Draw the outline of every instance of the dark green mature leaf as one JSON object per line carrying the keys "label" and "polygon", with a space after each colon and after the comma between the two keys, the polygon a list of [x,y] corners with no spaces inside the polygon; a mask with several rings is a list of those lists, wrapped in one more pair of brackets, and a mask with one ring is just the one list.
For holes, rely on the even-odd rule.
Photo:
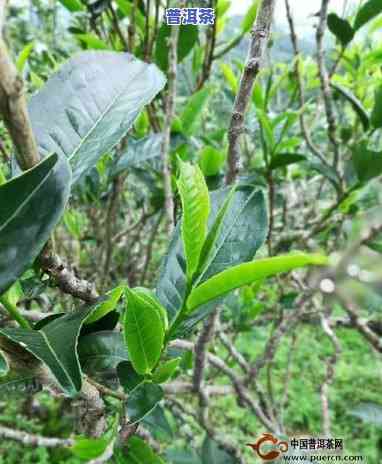
{"label": "dark green mature leaf", "polygon": [[382,128],[382,84],[377,90],[375,93],[375,98],[373,110],[371,116],[371,122],[374,128]]}
{"label": "dark green mature leaf", "polygon": [[131,362],[125,361],[120,363],[117,367],[117,371],[118,377],[122,387],[123,387],[124,391],[128,393],[136,388],[140,384],[144,381],[144,377],[140,375],[135,371]]}
{"label": "dark green mature leaf", "polygon": [[376,152],[368,149],[366,141],[361,143],[353,147],[352,152],[352,158],[353,164],[359,180],[362,182],[365,182],[382,174],[382,152]]}
{"label": "dark green mature leaf", "polygon": [[367,242],[366,245],[371,249],[377,252],[382,254],[382,233],[380,233],[372,240]]}
{"label": "dark green mature leaf", "polygon": [[102,51],[87,51],[79,53],[62,66],[60,70],[50,78],[42,89],[31,98],[28,108],[34,130],[41,153],[45,154],[53,152],[65,155],[70,161],[73,168],[73,183],[97,163],[98,159],[106,152],[114,147],[127,132],[142,109],[164,86],[165,78],[155,65],[144,63],[125,53]]}
{"label": "dark green mature leaf", "polygon": [[150,413],[151,414],[146,415],[142,422],[142,425],[149,429],[154,436],[160,435],[164,435],[169,438],[173,438],[174,435],[173,430],[166,416],[164,409],[158,404]]}
{"label": "dark green mature leaf", "polygon": [[1,397],[5,397],[6,394],[10,394],[15,393],[25,394],[25,392],[33,392],[38,390],[38,387],[36,379],[36,374],[32,372],[28,371],[22,372],[16,372],[10,369],[5,376],[0,376],[0,393]]}
{"label": "dark green mature leaf", "polygon": [[185,108],[182,113],[180,117],[181,124],[182,130],[184,134],[189,136],[193,134],[196,126],[200,120],[200,115],[204,108],[211,94],[211,89],[206,86],[200,90],[196,92],[189,98]]}
{"label": "dark green mature leaf", "polygon": [[40,360],[46,364],[65,393],[70,396],[74,396],[81,390],[82,382],[82,375],[79,361],[77,353],[77,340],[82,325],[94,307],[89,307],[80,311],[68,314],[62,317],[58,318],[47,324],[40,330],[19,329],[9,328],[0,329],[0,333],[27,350]]}
{"label": "dark green mature leaf", "polygon": [[179,160],[180,175],[177,182],[182,204],[182,212],[181,232],[185,252],[187,267],[187,276],[190,283],[193,276],[198,267],[200,255],[207,233],[207,226],[210,209],[210,201],[208,189],[203,175],[198,166],[191,165],[190,163],[185,163]]}
{"label": "dark green mature leaf", "polygon": [[236,464],[237,460],[219,447],[217,443],[213,440],[206,436],[202,446],[202,464]]}
{"label": "dark green mature leaf", "polygon": [[[184,59],[191,51],[198,39],[198,27],[193,25],[182,25],[179,30],[179,34],[177,50],[177,59],[178,63],[182,62]],[[170,38],[172,27],[166,24],[162,24],[158,32],[155,51],[155,61],[159,68],[166,72],[168,66],[168,39]]]}
{"label": "dark green mature leaf", "polygon": [[143,383],[135,388],[129,395],[126,403],[127,413],[130,423],[133,424],[140,421],[153,410],[162,399],[163,397],[163,391],[161,387],[155,384],[149,383]]}
{"label": "dark green mature leaf", "polygon": [[6,375],[8,373],[9,369],[9,365],[7,359],[4,354],[0,351],[0,377],[2,377]]}
{"label": "dark green mature leaf", "polygon": [[287,153],[281,154],[283,153],[280,153],[274,156],[273,155],[271,162],[269,166],[270,169],[273,170],[293,164],[304,161],[306,161],[306,156],[299,154]]}
{"label": "dark green mature leaf", "polygon": [[308,265],[326,265],[328,262],[327,258],[318,254],[293,253],[288,255],[262,259],[237,265],[215,275],[191,291],[190,295],[187,300],[187,306],[190,311],[239,287],[250,284],[258,280]]}
{"label": "dark green mature leaf", "polygon": [[203,269],[194,284],[195,286],[203,282],[212,276],[234,265],[251,260],[266,238],[268,226],[266,205],[263,192],[250,186],[244,186],[236,189],[228,206],[225,214],[220,226],[207,257],[203,265]]}
{"label": "dark green mature leaf", "polygon": [[339,41],[343,47],[347,46],[352,40],[354,36],[355,32],[352,27],[346,19],[340,18],[336,13],[330,13],[327,18],[328,27],[330,31]]}
{"label": "dark green mature leaf", "polygon": [[[211,211],[209,219],[209,233],[205,241],[210,243],[208,252],[202,251],[207,256],[203,260],[203,271],[198,281],[202,278],[207,279],[211,276],[231,266],[253,259],[257,250],[265,240],[267,229],[267,211],[263,193],[250,186],[240,186],[232,193],[232,197],[226,203],[230,190],[226,188],[211,193]],[[167,310],[171,322],[183,305],[187,287],[186,266],[179,227],[177,227],[172,237],[167,255],[164,260],[157,288],[157,296]],[[221,223],[219,227],[214,226],[217,217],[220,209],[224,204],[228,210],[220,219]],[[216,238],[212,240],[211,234]]]}
{"label": "dark green mature leaf", "polygon": [[158,361],[160,357],[163,345],[165,332],[161,313],[158,308],[161,303],[145,298],[144,294],[137,289],[126,289],[126,296],[127,304],[124,317],[124,335],[129,355],[129,359],[137,373],[144,375],[150,373]]}
{"label": "dark green mature leaf", "polygon": [[362,104],[349,90],[337,84],[331,83],[331,86],[343,96],[351,105],[361,121],[362,124],[365,131],[369,128],[370,125],[369,116]]}
{"label": "dark green mature leaf", "polygon": [[62,215],[70,193],[71,172],[67,162],[64,158],[59,158],[55,155],[51,155],[44,160],[35,167],[12,179],[8,182],[0,186],[0,294],[6,291],[28,268],[38,256],[49,237]]}
{"label": "dark green mature leaf", "polygon": [[128,354],[122,334],[120,332],[108,331],[100,331],[79,338],[78,353],[82,368],[86,372],[90,374],[107,372],[116,369],[119,363],[128,360]]}
{"label": "dark green mature leaf", "polygon": [[159,133],[157,134],[152,134],[139,140],[129,139],[127,149],[118,159],[112,170],[112,176],[115,176],[132,167],[141,167],[145,162],[160,158],[161,150],[161,146],[163,139],[163,135]]}
{"label": "dark green mature leaf", "polygon": [[123,464],[164,464],[164,461],[158,457],[146,442],[140,438],[136,436],[132,436],[128,442],[128,450],[126,454],[123,459]]}
{"label": "dark green mature leaf", "polygon": [[355,19],[354,26],[354,30],[356,31],[369,21],[382,12],[382,2],[379,0],[368,0],[359,9]]}

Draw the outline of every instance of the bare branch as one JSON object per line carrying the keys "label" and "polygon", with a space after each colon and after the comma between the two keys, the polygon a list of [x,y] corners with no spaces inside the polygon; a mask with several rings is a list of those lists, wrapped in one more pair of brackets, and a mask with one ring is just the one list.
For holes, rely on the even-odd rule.
{"label": "bare branch", "polygon": [[235,99],[228,135],[229,140],[228,157],[228,171],[226,177],[226,183],[229,184],[235,181],[239,167],[238,165],[240,156],[239,149],[239,139],[244,129],[244,118],[248,103],[250,99],[254,83],[261,67],[261,61],[265,51],[269,38],[275,4],[275,0],[263,0],[259,9],[255,23],[251,32],[252,38],[246,64],[242,75],[238,92]]}
{"label": "bare branch", "polygon": [[39,435],[33,434],[18,430],[16,430],[6,427],[0,425],[0,437],[20,442],[24,445],[31,446],[52,448],[61,447],[68,447],[74,445],[74,440],[70,439],[71,438],[65,439],[60,438],[44,437]]}

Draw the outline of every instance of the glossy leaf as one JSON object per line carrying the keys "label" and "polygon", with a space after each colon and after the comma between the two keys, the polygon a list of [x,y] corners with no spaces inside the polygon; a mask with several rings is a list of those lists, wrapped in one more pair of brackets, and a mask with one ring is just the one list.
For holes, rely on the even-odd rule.
{"label": "glossy leaf", "polygon": [[306,161],[306,156],[300,154],[288,153],[282,154],[284,153],[277,153],[279,154],[273,156],[271,161],[269,165],[269,169],[273,170],[293,164],[304,161]]}
{"label": "glossy leaf", "polygon": [[86,51],[77,54],[62,66],[60,70],[49,79],[41,90],[31,98],[28,109],[41,154],[54,152],[64,155],[69,159],[73,169],[73,183],[77,180],[97,163],[98,159],[106,152],[114,147],[126,133],[144,106],[163,88],[165,81],[163,74],[154,65],[141,62],[129,54],[105,51]]}
{"label": "glossy leaf", "polygon": [[379,14],[382,13],[382,2],[379,0],[367,0],[360,8],[357,13],[354,24],[354,28],[356,31],[361,28],[361,27],[372,19]]}
{"label": "glossy leaf", "polygon": [[123,464],[164,464],[164,462],[159,458],[145,441],[137,436],[133,436],[129,438],[127,446],[128,451],[127,452],[123,459]]}
{"label": "glossy leaf", "polygon": [[82,368],[86,372],[93,375],[96,373],[104,373],[115,370],[117,368],[118,364],[129,359],[128,354],[122,334],[120,332],[108,331],[99,331],[80,337],[78,345],[78,353]]}
{"label": "glossy leaf", "polygon": [[369,116],[362,104],[349,90],[337,84],[331,83],[332,87],[337,91],[351,104],[354,110],[358,116],[362,124],[365,131],[368,130],[370,123]]}
{"label": "glossy leaf", "polygon": [[70,193],[71,172],[66,160],[62,158],[58,159],[57,155],[51,155],[36,166],[0,186],[0,295],[8,288],[28,269],[39,254],[62,215]]}
{"label": "glossy leaf", "polygon": [[40,330],[18,329],[8,328],[0,329],[0,333],[21,346],[31,353],[48,367],[65,393],[70,396],[74,396],[81,390],[82,382],[82,375],[76,347],[79,333],[82,325],[93,309],[88,307],[80,311],[74,312],[53,320],[47,324]]}
{"label": "glossy leaf", "polygon": [[136,387],[144,381],[144,377],[138,374],[137,373],[130,362],[125,361],[120,363],[117,367],[117,374],[121,385],[126,393],[128,393],[135,389]]}
{"label": "glossy leaf", "polygon": [[[179,35],[177,49],[177,59],[178,63],[182,62],[196,44],[198,39],[198,27],[194,25],[184,25],[179,28]],[[168,66],[168,39],[170,38],[172,27],[164,23],[163,22],[159,29],[155,49],[155,61],[159,68],[166,72]]]}
{"label": "glossy leaf", "polygon": [[172,377],[179,365],[181,360],[181,358],[174,358],[165,362],[158,366],[153,375],[153,382],[158,384],[163,383],[167,381]]}
{"label": "glossy leaf", "polygon": [[377,90],[375,93],[375,98],[373,110],[371,116],[371,122],[374,128],[382,128],[382,84]]}
{"label": "glossy leaf", "polygon": [[250,284],[258,280],[293,270],[294,269],[309,265],[326,265],[328,262],[327,258],[321,255],[317,254],[293,253],[293,254],[257,260],[235,266],[215,275],[197,287],[193,289],[187,301],[187,306],[190,311],[239,287]]}
{"label": "glossy leaf", "polygon": [[160,358],[164,340],[164,330],[162,318],[157,306],[161,304],[149,300],[139,291],[135,289],[126,289],[126,308],[124,318],[124,335],[127,348],[129,355],[129,359],[137,373],[143,375],[150,373]]}
{"label": "glossy leaf", "polygon": [[182,213],[181,231],[185,252],[187,267],[187,276],[190,283],[193,276],[198,267],[200,255],[207,233],[207,225],[210,209],[210,202],[208,189],[203,175],[198,166],[193,165],[179,161],[180,175],[177,182],[182,204]]}
{"label": "glossy leaf", "polygon": [[197,125],[200,121],[200,116],[211,94],[211,89],[206,86],[200,90],[196,92],[189,98],[185,108],[180,116],[180,119],[183,133],[188,136],[193,134]]}
{"label": "glossy leaf", "polygon": [[95,307],[91,315],[87,319],[85,323],[87,325],[93,323],[97,321],[115,309],[122,295],[125,288],[123,285],[121,285],[106,293],[105,298],[99,303]]}
{"label": "glossy leaf", "polygon": [[330,13],[327,18],[327,22],[329,30],[338,40],[342,45],[344,47],[349,44],[352,40],[354,36],[354,31],[352,27],[347,20],[340,17],[335,13]]}
{"label": "glossy leaf", "polygon": [[377,152],[367,149],[367,142],[363,142],[353,147],[352,152],[352,158],[353,164],[359,180],[362,182],[365,182],[374,178],[382,174],[382,152]]}
{"label": "glossy leaf", "polygon": [[160,158],[161,152],[161,147],[163,138],[162,134],[152,134],[139,140],[129,139],[126,151],[123,152],[112,169],[112,175],[114,176],[132,167],[140,167],[145,165],[145,162],[152,161]]}
{"label": "glossy leaf", "polygon": [[150,383],[144,383],[136,387],[129,395],[126,404],[127,413],[130,423],[133,424],[140,421],[153,410],[162,399],[163,397],[163,391],[160,386]]}

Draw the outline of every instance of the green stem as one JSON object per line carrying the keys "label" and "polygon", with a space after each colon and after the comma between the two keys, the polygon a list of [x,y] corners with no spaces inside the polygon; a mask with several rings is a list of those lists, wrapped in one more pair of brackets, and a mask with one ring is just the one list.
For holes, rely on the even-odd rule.
{"label": "green stem", "polygon": [[19,312],[16,306],[17,305],[12,304],[8,299],[3,296],[4,297],[0,297],[0,301],[4,307],[13,319],[22,327],[27,329],[31,329],[32,328],[28,320],[23,317]]}

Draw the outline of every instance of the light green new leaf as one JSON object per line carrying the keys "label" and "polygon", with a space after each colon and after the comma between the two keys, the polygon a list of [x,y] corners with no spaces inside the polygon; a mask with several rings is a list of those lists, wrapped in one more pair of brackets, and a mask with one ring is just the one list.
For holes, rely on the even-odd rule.
{"label": "light green new leaf", "polygon": [[137,436],[132,436],[128,442],[128,450],[127,455],[124,455],[122,460],[123,464],[164,464],[163,460],[159,458],[145,441]]}
{"label": "light green new leaf", "polygon": [[188,136],[193,134],[195,129],[197,125],[200,120],[200,116],[208,100],[211,95],[211,89],[207,86],[196,92],[189,98],[185,108],[182,113],[180,117],[181,125],[183,133]]}
{"label": "light green new leaf", "polygon": [[231,89],[232,93],[236,95],[238,88],[238,79],[230,66],[224,63],[220,63],[220,68],[225,79]]}
{"label": "light green new leaf", "polygon": [[163,389],[158,385],[150,383],[143,383],[139,385],[129,394],[126,405],[128,418],[130,423],[133,424],[140,421],[152,411],[163,398]]}
{"label": "light green new leaf", "polygon": [[213,176],[218,175],[224,164],[226,157],[224,152],[215,148],[211,146],[205,146],[198,154],[199,159],[198,163],[202,171],[205,176]]}
{"label": "light green new leaf", "polygon": [[329,262],[326,257],[318,254],[292,253],[294,254],[256,260],[251,262],[240,264],[224,271],[212,277],[194,289],[192,291],[187,301],[188,310],[190,311],[239,287],[250,284],[258,280],[308,265],[325,265]]}
{"label": "light green new leaf", "polygon": [[80,311],[74,312],[61,317],[57,318],[43,326],[40,330],[6,328],[0,329],[0,333],[27,350],[46,365],[50,370],[65,393],[69,396],[74,396],[80,392],[82,384],[82,375],[77,352],[77,342],[80,330],[86,317],[91,313],[93,307],[89,307]]}
{"label": "light green new leaf", "polygon": [[71,173],[67,161],[63,158],[58,159],[57,155],[51,155],[34,167],[0,186],[0,295],[4,292],[24,273],[37,257],[48,240],[52,231],[60,219],[68,199],[70,191]]}
{"label": "light green new leaf", "polygon": [[136,372],[142,375],[149,374],[158,361],[160,357],[163,345],[165,332],[164,333],[163,321],[158,309],[159,302],[153,303],[139,291],[135,289],[126,289],[126,296],[127,303],[124,318],[124,336],[130,360]]}
{"label": "light green new leaf", "polygon": [[127,132],[144,106],[149,103],[165,84],[165,77],[155,65],[142,62],[129,54],[109,51],[85,51],[77,54],[67,62],[50,78],[39,92],[31,97],[28,108],[33,128],[42,155],[54,152],[65,156],[69,159],[73,169],[73,183],[90,169],[95,166],[100,157],[113,148]]}
{"label": "light green new leaf", "polygon": [[374,128],[382,128],[382,84],[377,90],[375,93],[375,98],[373,110],[371,116],[371,122]]}
{"label": "light green new leaf", "polygon": [[153,382],[158,384],[163,383],[170,379],[178,367],[180,363],[182,358],[178,357],[179,358],[174,358],[169,360],[158,366],[153,375]]}
{"label": "light green new leaf", "polygon": [[103,455],[108,447],[116,436],[117,428],[117,420],[114,420],[113,426],[102,436],[98,438],[90,438],[79,436],[75,437],[75,444],[69,449],[73,454],[82,460],[90,460],[95,459]]}
{"label": "light green new leaf", "polygon": [[190,283],[193,276],[198,267],[200,255],[207,233],[207,226],[210,209],[210,202],[208,189],[203,175],[198,166],[195,166],[185,162],[179,161],[180,175],[177,183],[181,199],[183,211],[181,229],[182,236],[187,265],[187,276]]}
{"label": "light green new leaf", "polygon": [[361,6],[357,13],[354,24],[354,30],[356,31],[369,21],[382,12],[382,4],[381,0],[368,0]]}
{"label": "light green new leaf", "polygon": [[242,33],[246,33],[249,32],[255,22],[260,0],[253,0],[252,4],[247,11],[242,21],[241,26]]}
{"label": "light green new leaf", "polygon": [[94,34],[89,33],[85,34],[74,34],[74,35],[81,45],[85,45],[81,48],[83,48],[98,50],[107,50],[110,48],[108,44],[102,40],[97,36]]}
{"label": "light green new leaf", "polygon": [[24,69],[26,63],[34,47],[34,42],[31,42],[25,46],[20,53],[17,59],[16,64],[17,72],[22,73]]}
{"label": "light green new leaf", "polygon": [[90,324],[100,319],[110,312],[114,310],[120,299],[122,295],[125,288],[123,285],[121,285],[106,293],[105,299],[96,305],[94,310],[91,315],[87,319],[85,324]]}

